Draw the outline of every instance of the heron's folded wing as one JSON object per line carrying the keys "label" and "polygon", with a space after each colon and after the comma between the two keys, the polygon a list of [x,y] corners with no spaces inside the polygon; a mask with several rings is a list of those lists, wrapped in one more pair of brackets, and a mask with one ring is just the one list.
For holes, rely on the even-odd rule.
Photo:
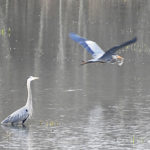
{"label": "heron's folded wing", "polygon": [[12,114],[7,117],[1,122],[2,124],[5,123],[9,123],[16,122],[20,119],[19,114],[16,114],[14,113]]}
{"label": "heron's folded wing", "polygon": [[100,56],[104,55],[105,52],[94,42],[81,37],[78,35],[74,33],[70,33],[69,35],[71,39],[78,43],[82,46],[95,58],[98,57],[102,57]]}
{"label": "heron's folded wing", "polygon": [[105,55],[109,55],[108,54],[112,55],[113,54],[118,50],[128,45],[135,43],[137,40],[136,36],[134,39],[133,37],[133,39],[122,44],[118,46],[113,47],[106,52],[105,51]]}
{"label": "heron's folded wing", "polygon": [[18,122],[23,120],[27,118],[28,118],[29,115],[27,111],[26,113],[26,109],[23,107],[18,110],[14,112],[6,118],[1,122],[2,124],[5,123],[9,123],[10,121],[10,123],[14,122]]}

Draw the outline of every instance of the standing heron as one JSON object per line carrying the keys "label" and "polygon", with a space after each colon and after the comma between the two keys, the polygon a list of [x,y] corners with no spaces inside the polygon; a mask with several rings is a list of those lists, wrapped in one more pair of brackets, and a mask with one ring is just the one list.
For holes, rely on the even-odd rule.
{"label": "standing heron", "polygon": [[1,122],[1,124],[11,123],[13,125],[15,123],[22,122],[23,125],[25,121],[32,116],[32,110],[33,112],[32,105],[32,94],[30,85],[31,81],[38,79],[40,78],[36,77],[30,76],[27,80],[27,86],[28,96],[27,100],[26,105],[17,110],[10,115]]}
{"label": "standing heron", "polygon": [[93,59],[91,59],[87,61],[83,61],[82,64],[83,66],[83,64],[99,62],[102,63],[117,63],[120,67],[123,64],[124,60],[124,58],[120,56],[115,54],[116,51],[126,46],[136,42],[137,40],[137,38],[136,37],[131,40],[124,43],[118,46],[113,47],[109,49],[109,50],[105,52],[94,42],[86,39],[74,33],[70,33],[69,35],[71,39],[78,43],[84,48],[92,55]]}

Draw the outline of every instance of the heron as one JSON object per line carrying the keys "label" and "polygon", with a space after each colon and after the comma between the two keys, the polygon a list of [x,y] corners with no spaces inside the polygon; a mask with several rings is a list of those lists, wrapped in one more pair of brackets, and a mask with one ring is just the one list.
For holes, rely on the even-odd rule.
{"label": "heron", "polygon": [[27,79],[27,89],[28,95],[26,105],[17,110],[4,119],[1,123],[2,124],[11,123],[13,125],[15,123],[23,122],[22,123],[23,126],[25,122],[28,118],[31,118],[33,110],[32,105],[32,98],[31,85],[30,87],[31,81],[38,79],[39,79],[39,77],[35,77],[31,76]]}
{"label": "heron", "polygon": [[120,56],[115,54],[118,50],[128,45],[135,43],[137,40],[137,39],[135,36],[133,39],[123,43],[121,45],[115,46],[109,49],[108,51],[104,52],[104,50],[102,50],[96,42],[89,40],[78,35],[74,33],[69,33],[70,38],[81,45],[84,48],[92,55],[93,59],[91,59],[87,61],[82,61],[81,65],[83,65],[89,63],[94,63],[98,62],[103,63],[110,63],[112,64],[117,63],[120,67],[124,62],[124,58]]}

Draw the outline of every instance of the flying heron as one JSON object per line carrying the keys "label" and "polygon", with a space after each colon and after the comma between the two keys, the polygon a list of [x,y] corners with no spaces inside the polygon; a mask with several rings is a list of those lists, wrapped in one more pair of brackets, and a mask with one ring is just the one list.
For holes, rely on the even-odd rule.
{"label": "flying heron", "polygon": [[78,43],[84,48],[92,55],[93,59],[91,59],[87,61],[83,61],[82,64],[83,66],[83,64],[92,63],[100,62],[101,63],[117,63],[120,67],[123,64],[124,60],[124,58],[120,56],[115,54],[116,51],[126,46],[136,42],[137,40],[137,38],[136,37],[131,40],[121,44],[121,45],[110,48],[109,50],[105,52],[93,41],[88,40],[85,38],[81,37],[78,35],[74,33],[70,33],[69,35],[71,39]]}
{"label": "flying heron", "polygon": [[32,94],[30,85],[31,81],[38,79],[40,78],[36,77],[30,76],[27,80],[27,86],[28,96],[27,100],[26,105],[17,110],[4,119],[1,123],[2,124],[11,123],[13,125],[15,123],[22,122],[23,125],[25,121],[32,116],[32,110],[33,112],[32,105]]}

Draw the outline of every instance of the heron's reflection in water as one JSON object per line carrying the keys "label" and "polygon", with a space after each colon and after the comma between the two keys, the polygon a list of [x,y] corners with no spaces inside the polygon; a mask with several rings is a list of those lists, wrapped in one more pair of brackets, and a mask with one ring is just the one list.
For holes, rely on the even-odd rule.
{"label": "heron's reflection in water", "polygon": [[25,125],[17,126],[5,125],[1,125],[2,129],[5,130],[6,134],[4,137],[2,143],[1,141],[1,146],[2,144],[5,148],[9,149],[10,148],[20,149],[22,148],[27,149],[31,149],[32,147],[32,142],[31,138],[32,140],[31,136],[32,137],[28,126],[27,128]]}

